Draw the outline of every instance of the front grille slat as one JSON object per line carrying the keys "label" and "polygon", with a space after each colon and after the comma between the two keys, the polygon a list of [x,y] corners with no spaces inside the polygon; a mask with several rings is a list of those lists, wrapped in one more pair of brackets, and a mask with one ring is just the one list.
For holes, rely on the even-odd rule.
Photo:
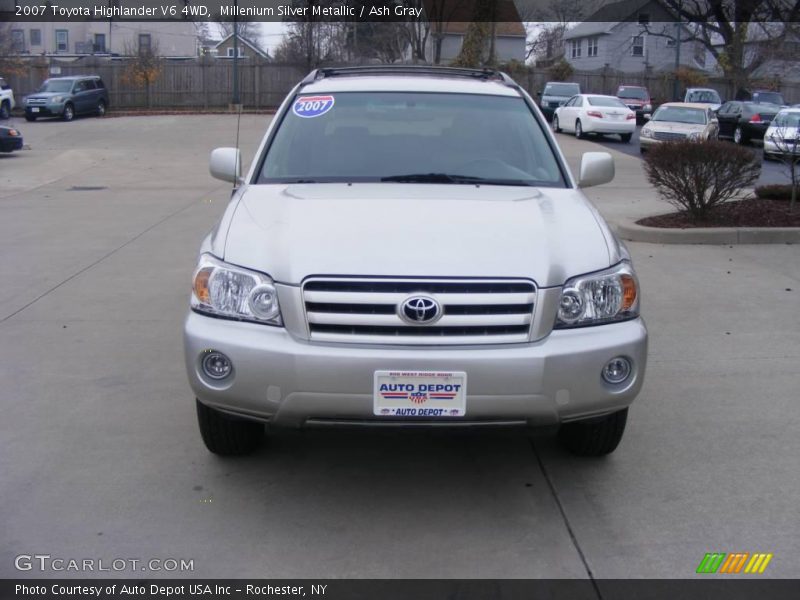
{"label": "front grille slat", "polygon": [[681,140],[686,138],[686,134],[681,133],[667,132],[658,132],[657,130],[654,134],[655,139],[667,141],[674,140]]}
{"label": "front grille slat", "polygon": [[[463,280],[323,278],[313,278],[303,284],[303,295],[307,325],[311,341],[356,343],[434,345],[519,343],[528,341],[535,307],[536,289],[533,281],[492,279]],[[399,308],[404,301],[414,295],[433,297],[438,303],[442,312],[439,318],[429,324],[410,323],[401,317]]]}

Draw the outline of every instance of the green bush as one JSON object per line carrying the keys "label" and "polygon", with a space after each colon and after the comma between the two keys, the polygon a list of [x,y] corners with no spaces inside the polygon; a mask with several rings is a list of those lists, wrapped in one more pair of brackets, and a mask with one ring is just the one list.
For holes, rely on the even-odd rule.
{"label": "green bush", "polygon": [[760,164],[752,150],[716,140],[696,141],[682,140],[658,144],[648,150],[644,160],[644,167],[648,179],[662,198],[680,210],[687,212],[694,221],[704,221],[715,207],[738,195],[757,180],[760,174]]}

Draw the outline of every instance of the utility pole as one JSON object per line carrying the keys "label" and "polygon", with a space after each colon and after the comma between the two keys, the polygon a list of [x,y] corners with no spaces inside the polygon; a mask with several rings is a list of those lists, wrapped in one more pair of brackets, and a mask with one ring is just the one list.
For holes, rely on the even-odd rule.
{"label": "utility pole", "polygon": [[680,59],[681,37],[682,24],[679,18],[675,25],[676,25],[676,33],[675,38],[676,42],[675,65],[675,76],[673,84],[673,101],[679,101],[679,86],[678,71],[680,67]]}
{"label": "utility pole", "polygon": [[238,0],[234,1],[235,10],[233,26],[233,50],[234,54],[233,59],[233,95],[232,102],[237,108],[240,103],[238,63],[239,58],[238,41]]}

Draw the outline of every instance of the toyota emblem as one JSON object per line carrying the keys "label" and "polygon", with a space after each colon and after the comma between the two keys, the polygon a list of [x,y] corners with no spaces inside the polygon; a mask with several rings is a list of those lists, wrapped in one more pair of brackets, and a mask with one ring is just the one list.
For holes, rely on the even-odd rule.
{"label": "toyota emblem", "polygon": [[405,321],[411,324],[418,325],[429,324],[437,320],[441,315],[441,308],[438,302],[433,298],[426,296],[412,296],[403,301],[399,308],[399,314]]}

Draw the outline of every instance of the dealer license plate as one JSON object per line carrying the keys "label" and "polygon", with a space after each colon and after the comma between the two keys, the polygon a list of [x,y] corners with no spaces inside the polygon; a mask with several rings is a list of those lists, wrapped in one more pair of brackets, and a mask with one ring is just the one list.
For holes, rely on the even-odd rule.
{"label": "dealer license plate", "polygon": [[375,371],[374,376],[374,415],[380,416],[424,417],[429,418],[462,417],[466,414],[466,390],[467,376],[465,372],[395,371]]}
{"label": "dealer license plate", "polygon": [[33,107],[32,109],[31,107],[31,112],[36,113],[37,113],[41,110],[37,107]]}

